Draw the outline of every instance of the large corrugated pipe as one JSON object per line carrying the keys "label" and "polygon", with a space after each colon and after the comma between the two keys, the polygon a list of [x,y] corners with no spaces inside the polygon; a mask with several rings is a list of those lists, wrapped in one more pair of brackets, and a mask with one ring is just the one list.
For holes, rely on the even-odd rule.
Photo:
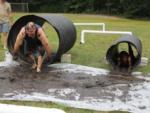
{"label": "large corrugated pipe", "polygon": [[[55,56],[54,56],[52,61],[54,61],[50,63],[53,63],[59,60],[60,60],[61,55],[68,51],[68,50],[72,48],[76,40],[76,31],[75,27],[72,22],[63,16],[62,15],[54,14],[50,14],[45,16],[29,15],[23,16],[16,21],[11,28],[8,37],[8,48],[10,52],[10,54],[13,50],[16,39],[18,34],[22,27],[26,25],[27,23],[31,21],[36,23],[37,24],[41,26],[46,22],[52,26],[54,28],[58,35],[59,41],[59,46]],[[20,57],[24,60],[23,56],[24,50],[24,48],[21,48],[20,53]],[[25,44],[24,42],[23,44]]]}
{"label": "large corrugated pipe", "polygon": [[114,67],[114,66],[117,67],[118,59],[117,60],[119,53],[119,47],[121,44],[122,43],[127,43],[128,45],[128,51],[129,49],[128,53],[131,54],[133,54],[130,52],[133,52],[134,53],[135,51],[133,51],[133,48],[134,46],[136,51],[137,55],[134,54],[134,59],[133,63],[132,64],[132,68],[134,68],[139,65],[141,61],[142,51],[142,46],[141,42],[136,36],[132,35],[125,35],[123,36],[117,40],[111,45],[106,54],[106,58],[109,63]]}

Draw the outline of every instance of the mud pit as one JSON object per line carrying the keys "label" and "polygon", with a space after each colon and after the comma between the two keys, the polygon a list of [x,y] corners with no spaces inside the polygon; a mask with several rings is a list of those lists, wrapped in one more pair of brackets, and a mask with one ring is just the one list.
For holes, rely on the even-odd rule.
{"label": "mud pit", "polygon": [[108,111],[111,110],[124,110],[138,113],[139,112],[147,113],[150,109],[150,78],[142,76],[132,76],[110,75],[107,70],[93,68],[79,65],[67,64],[54,64],[43,68],[42,73],[39,74],[34,71],[30,69],[30,65],[24,64],[20,64],[15,66],[7,66],[5,65],[0,67],[0,99],[25,100],[34,100],[51,101],[55,102],[64,103],[74,107]]}

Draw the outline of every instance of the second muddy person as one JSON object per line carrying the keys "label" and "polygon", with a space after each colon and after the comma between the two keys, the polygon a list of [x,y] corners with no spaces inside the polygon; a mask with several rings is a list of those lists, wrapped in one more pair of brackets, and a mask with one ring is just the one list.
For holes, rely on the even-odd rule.
{"label": "second muddy person", "polygon": [[[28,22],[26,26],[22,27],[22,28],[19,33],[16,39],[16,41],[14,45],[13,56],[14,59],[17,59],[20,47],[23,43],[26,43],[26,49],[25,56],[33,63],[32,68],[32,69],[36,69],[37,72],[41,72],[42,62],[43,64],[44,54],[46,50],[47,61],[48,60],[50,60],[51,54],[51,48],[47,38],[42,28],[38,25],[33,22]],[[36,60],[37,58],[37,62]]]}
{"label": "second muddy person", "polygon": [[118,62],[118,66],[120,69],[120,71],[123,71],[123,68],[125,72],[126,68],[130,73],[131,67],[131,58],[129,54],[125,51],[121,51],[119,55]]}
{"label": "second muddy person", "polygon": [[117,65],[118,66],[120,71],[124,72],[131,73],[131,71],[133,64],[135,60],[135,59],[131,45],[128,43],[128,46],[129,52],[125,51],[121,51],[119,54]]}

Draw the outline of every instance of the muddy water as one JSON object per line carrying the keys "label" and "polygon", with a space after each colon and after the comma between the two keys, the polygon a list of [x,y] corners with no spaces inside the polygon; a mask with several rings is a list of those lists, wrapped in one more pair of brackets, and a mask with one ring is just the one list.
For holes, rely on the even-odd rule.
{"label": "muddy water", "polygon": [[30,69],[31,65],[23,64],[19,64],[11,60],[11,55],[6,54],[6,59],[4,62],[0,62],[0,99],[26,100],[31,100],[50,101],[62,103],[66,104],[73,107],[108,111],[111,110],[123,110],[132,112],[137,113],[149,113],[150,109],[150,78],[142,75],[138,76],[125,76],[113,74],[109,74],[108,70],[101,69],[83,66],[79,65],[67,64],[54,64],[43,68],[41,73],[38,73],[34,70]]}
{"label": "muddy water", "polygon": [[[42,71],[42,73],[38,73],[37,74],[35,70],[30,69],[30,65],[25,65],[21,65],[13,67],[0,67],[0,97],[15,96],[13,95],[17,92],[25,93],[24,92],[28,94],[35,92],[43,93],[47,93],[51,92],[51,89],[75,89],[80,95],[80,100],[84,99],[86,97],[105,98],[107,95],[111,101],[113,98],[117,96],[123,101],[125,101],[125,100],[128,95],[129,88],[131,87],[131,83],[135,85],[145,81],[146,80],[142,79],[136,78],[132,76],[108,75],[93,76],[83,73],[77,73],[63,72],[60,70],[58,70],[54,67],[48,68],[50,67],[44,67]],[[65,98],[56,92],[52,92],[57,94],[54,95],[59,97],[58,98],[73,100],[75,99],[74,94],[65,96]],[[110,92],[112,92],[116,90],[120,90],[123,91],[123,95],[117,95]],[[8,94],[13,94],[11,95],[6,95]]]}

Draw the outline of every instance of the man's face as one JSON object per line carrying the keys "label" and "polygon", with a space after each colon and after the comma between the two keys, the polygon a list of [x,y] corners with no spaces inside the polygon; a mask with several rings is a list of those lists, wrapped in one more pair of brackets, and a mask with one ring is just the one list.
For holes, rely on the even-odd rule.
{"label": "man's face", "polygon": [[34,28],[30,28],[27,30],[27,34],[28,36],[33,38],[34,36],[35,38],[35,33],[36,29]]}
{"label": "man's face", "polygon": [[123,56],[122,59],[123,63],[127,63],[128,61],[128,56]]}

